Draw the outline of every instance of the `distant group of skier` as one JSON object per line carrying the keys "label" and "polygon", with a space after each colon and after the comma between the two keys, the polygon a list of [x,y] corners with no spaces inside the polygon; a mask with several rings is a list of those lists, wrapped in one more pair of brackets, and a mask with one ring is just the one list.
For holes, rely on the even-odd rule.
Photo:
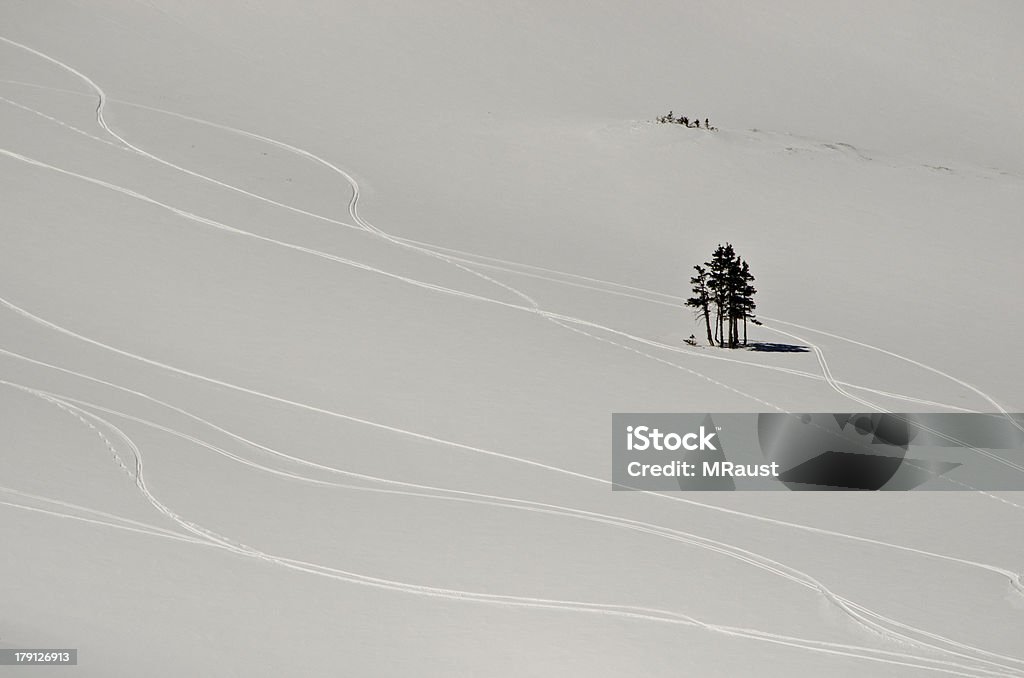
{"label": "distant group of skier", "polygon": [[[701,122],[698,116],[691,120],[686,115],[676,119],[671,109],[668,114],[657,119],[658,123],[669,123],[685,125],[686,127],[697,128],[701,128]],[[705,118],[703,128],[710,130],[716,130],[710,124],[708,118]]]}

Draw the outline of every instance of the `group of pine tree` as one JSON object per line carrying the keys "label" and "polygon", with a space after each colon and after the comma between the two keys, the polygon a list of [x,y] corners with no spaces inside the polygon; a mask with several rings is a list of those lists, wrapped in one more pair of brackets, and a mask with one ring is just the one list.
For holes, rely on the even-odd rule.
{"label": "group of pine tree", "polygon": [[[693,296],[687,299],[686,306],[693,308],[697,317],[703,318],[709,345],[732,348],[747,345],[747,323],[760,324],[754,315],[756,290],[752,284],[754,278],[746,261],[739,257],[730,243],[716,247],[710,260],[701,265],[694,265],[695,275],[690,279]],[[690,343],[696,343],[691,334]],[[742,339],[739,331],[742,324]]]}
{"label": "group of pine tree", "polygon": [[[678,118],[674,117],[674,112],[670,110],[668,114],[655,118],[658,123],[678,124],[690,127],[701,128],[701,123],[699,117],[694,117],[692,120],[686,116],[682,116]],[[708,118],[704,119],[704,129],[711,130],[717,130],[717,128],[711,126]]]}

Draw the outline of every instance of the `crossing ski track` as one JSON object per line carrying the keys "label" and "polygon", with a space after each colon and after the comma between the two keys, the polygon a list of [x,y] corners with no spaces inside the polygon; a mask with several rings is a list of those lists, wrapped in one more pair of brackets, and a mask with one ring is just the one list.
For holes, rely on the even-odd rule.
{"label": "crossing ski track", "polygon": [[[319,250],[246,231],[175,207],[133,190],[92,177],[55,166],[6,149],[0,149],[0,155],[37,167],[79,179],[125,195],[167,210],[182,217],[201,224],[315,256],[394,279],[417,287],[477,301],[495,304],[510,309],[532,313],[554,320],[584,325],[606,332],[622,336],[659,349],[704,358],[745,365],[754,368],[780,372],[815,380],[826,380],[820,375],[800,370],[704,353],[643,338],[572,316],[547,312],[535,305],[526,306],[422,281]],[[965,408],[843,382],[834,382],[841,385],[904,401],[959,411],[973,411]],[[697,372],[696,376],[705,377]]]}
{"label": "crossing ski track", "polygon": [[[612,484],[609,480],[533,460],[444,439],[418,432],[400,428],[266,393],[176,367],[117,348],[82,335],[39,317],[1,297],[0,304],[30,320],[58,332],[123,356],[185,376],[243,393],[309,411],[412,437],[427,442],[448,446],[465,451],[477,453],[531,466],[577,478],[606,485]],[[716,510],[761,520],[775,521],[756,515],[706,504],[674,495],[651,493],[655,497],[711,508]],[[802,527],[817,533],[821,528]],[[1019,581],[1019,576],[1011,574],[1011,581]],[[864,538],[848,536],[859,541]],[[781,523],[796,526],[791,523]]]}
{"label": "crossing ski track", "polygon": [[[688,369],[642,352],[630,347],[619,344],[572,327],[568,327],[551,315],[542,311],[535,300],[515,289],[480,273],[466,268],[452,260],[427,247],[413,244],[409,241],[398,242],[403,239],[394,238],[374,227],[358,216],[357,207],[359,195],[359,189],[358,184],[351,175],[329,162],[305,150],[263,136],[213,123],[209,123],[198,119],[179,115],[184,118],[208,124],[267,142],[316,161],[341,175],[352,188],[352,197],[349,204],[350,215],[359,224],[358,228],[369,231],[397,244],[403,244],[431,256],[435,256],[455,265],[461,269],[469,272],[512,292],[529,303],[533,311],[545,316],[549,320],[561,326],[589,337],[612,344],[674,367],[684,370],[752,399],[776,409],[782,409],[740,391]],[[106,100],[106,96],[103,90],[91,79],[76,69],[56,59],[25,45],[7,39],[0,36],[0,39],[12,45],[26,50],[59,66],[83,80],[89,87],[93,89],[98,99],[96,111],[97,120],[101,127],[124,144],[126,148],[158,162],[196,177],[259,199],[265,198],[225,183],[171,163],[149,153],[129,143],[111,130],[103,118],[103,110]],[[107,183],[72,173],[5,151],[3,152],[8,155],[27,162],[76,176],[125,193],[164,207],[184,216],[221,228],[267,240],[274,243],[308,252],[315,253],[307,248],[266,238],[252,234],[186,213],[137,193],[120,187],[116,187]],[[872,409],[883,411],[878,406],[870,402],[852,395],[843,389],[832,376],[826,360],[823,353],[819,347],[812,345],[821,367],[824,378],[831,388],[840,394]],[[1005,410],[997,403],[989,397],[968,384],[932,368],[927,368],[952,379],[973,390],[987,399],[1005,414]],[[602,326],[595,326],[600,329],[619,334],[644,343],[654,343]],[[991,459],[1021,471],[1020,467],[1000,457],[988,454]],[[690,353],[694,353],[663,344],[657,344],[662,348]],[[19,105],[19,107],[24,108],[56,122],[60,122],[46,115]],[[316,254],[337,260],[341,259],[321,252],[316,252]],[[437,286],[432,286],[415,281],[410,281],[415,284],[436,289]],[[565,318],[571,321],[586,324],[591,324],[576,318]],[[292,207],[267,199],[268,202],[287,208]],[[737,361],[760,367],[769,367],[745,361]],[[353,265],[362,266],[356,262],[351,262],[346,260],[341,262]],[[795,335],[776,329],[776,331],[791,337]],[[905,398],[905,399],[921,403],[928,402],[917,399]],[[453,290],[444,290],[461,295],[466,294]],[[85,132],[72,127],[77,132],[92,136]],[[489,300],[478,295],[474,295],[477,299]],[[310,214],[297,208],[293,211]],[[1011,419],[1012,423],[1019,428],[1021,428],[1019,424]],[[616,284],[592,279],[596,282],[604,282],[611,285]],[[401,276],[395,276],[408,282],[409,280]],[[378,271],[386,275],[393,275],[386,272]],[[917,365],[922,365],[914,361],[909,361]],[[786,371],[786,368],[781,368],[781,371]],[[818,378],[816,374],[812,378]],[[875,393],[881,393],[875,389]],[[980,450],[975,450],[983,454]],[[807,342],[797,337],[800,340]]]}
{"label": "crossing ski track", "polygon": [[[274,139],[236,128],[167,110],[119,100],[123,104],[180,118],[265,142],[310,159],[341,175],[353,190],[348,211],[357,225],[306,211],[256,194],[169,162],[125,142],[118,136],[127,149],[195,177],[294,212],[357,230],[368,230],[393,242],[408,245],[427,254],[447,253],[455,255],[444,259],[547,280],[558,283],[636,299],[652,303],[676,307],[685,300],[677,296],[622,284],[511,261],[499,259],[386,234],[358,217],[359,186],[353,177],[333,164],[308,151]],[[1005,408],[985,393],[968,383],[942,371],[896,353],[846,337],[768,317],[769,321],[792,325],[879,352],[932,372],[970,390],[984,399],[1001,413],[1007,414]],[[842,395],[864,404],[838,387],[842,386],[864,390],[888,397],[958,411],[975,411],[955,406],[886,392],[834,380],[828,384]],[[741,363],[754,367],[811,376],[805,372],[713,355],[647,340],[639,340],[664,349],[710,359]],[[32,52],[82,78],[96,93],[101,102],[97,106],[97,117],[107,99],[105,94],[93,81],[74,69],[38,51],[0,36],[0,40]],[[7,155],[43,167],[91,181],[176,211],[176,209],[129,190],[42,163],[7,151]],[[4,101],[45,118],[102,143],[111,143],[33,109],[1,97]],[[268,240],[281,245],[332,258],[329,254],[266,238],[234,228],[217,225],[234,232]],[[84,96],[85,93],[15,81],[7,80],[5,82]],[[531,269],[562,277],[549,277],[527,272],[522,269]],[[573,278],[605,286],[599,287],[564,279]],[[511,291],[510,287],[490,278],[484,279]],[[768,330],[789,336],[793,335],[765,325]],[[347,261],[338,262],[365,268],[363,264]],[[1013,424],[1024,432],[1024,427],[1011,418]],[[642,294],[630,294],[622,289],[630,290]],[[532,301],[520,293],[513,291],[520,297]],[[604,330],[614,332],[611,328],[599,327]],[[110,130],[103,121],[103,129]],[[377,270],[384,275],[395,275]],[[476,294],[477,299],[488,300]],[[566,318],[577,322],[581,319]],[[817,352],[820,360],[824,355]],[[476,271],[467,271],[477,276]],[[811,378],[822,378],[814,374]],[[868,405],[874,410],[876,405]]]}
{"label": "crossing ski track", "polygon": [[[513,304],[481,295],[477,295],[413,279],[298,245],[246,232],[157,201],[140,193],[93,178],[67,171],[6,150],[0,150],[7,157],[79,178],[169,210],[185,218],[212,226],[332,260],[400,280],[418,287],[531,312],[570,330],[620,347],[688,372],[781,411],[778,407],[696,372],[633,348],[563,323],[588,327],[598,331],[621,335],[633,341],[676,352],[739,363],[759,368],[772,369],[803,377],[824,380],[833,390],[857,403],[879,411],[885,411],[872,402],[849,393],[844,386],[902,400],[960,410],[965,409],[855,385],[838,382],[832,375],[823,351],[815,345],[791,333],[773,328],[769,329],[802,341],[814,350],[822,375],[716,356],[710,356],[634,336],[617,330],[578,318],[543,311],[538,303],[527,295],[470,267],[480,267],[535,277],[543,277],[554,282],[593,289],[600,292],[629,296],[648,302],[672,305],[673,296],[611,282],[482,256],[389,235],[358,215],[359,186],[354,178],[342,169],[305,150],[262,136],[210,122],[157,109],[153,110],[181,117],[253,138],[275,145],[319,163],[342,176],[351,188],[352,194],[348,207],[350,216],[355,224],[344,222],[270,199],[166,161],[130,143],[111,129],[103,118],[103,110],[107,101],[105,93],[91,79],[68,65],[25,45],[0,37],[1,41],[26,50],[71,72],[94,89],[99,99],[96,110],[97,122],[102,129],[128,149],[154,161],[221,187],[301,215],[356,229],[368,231],[397,245],[437,258],[496,285],[524,300],[529,306]],[[1010,672],[1017,670],[969,655],[961,655],[945,647],[936,647],[883,627],[875,628],[871,619],[882,619],[886,622],[968,651],[979,653],[1014,663],[1024,663],[1024,660],[996,654],[952,641],[880,616],[856,604],[837,596],[807,574],[786,574],[791,568],[727,544],[649,524],[553,505],[540,504],[523,500],[412,484],[367,476],[362,478],[376,482],[411,486],[417,489],[446,493],[440,495],[327,483],[361,491],[380,491],[458,501],[486,502],[512,508],[519,508],[584,518],[631,529],[637,529],[664,537],[676,539],[703,548],[710,548],[763,569],[767,568],[782,577],[816,589],[858,622],[894,640],[903,641],[974,661],[980,661]],[[155,508],[194,536],[186,537],[157,528],[153,532],[168,537],[180,538],[192,543],[209,543],[230,551],[267,560],[276,564],[313,573],[333,572],[343,577],[352,574],[313,564],[272,556],[233,542],[183,519],[158,501],[148,489],[143,480],[141,454],[139,449],[123,431],[94,412],[99,411],[150,426],[204,447],[241,463],[303,482],[326,483],[324,481],[255,464],[200,439],[149,421],[87,403],[8,382],[2,382],[10,386],[23,389],[59,407],[99,434],[113,452],[114,446],[99,429],[105,428],[132,450],[136,462],[135,477],[139,489]],[[0,299],[0,303],[26,318],[69,336],[160,368],[260,397],[404,434],[435,443],[454,446],[461,449],[488,454],[597,482],[607,482],[602,479],[503,454],[392,427],[334,412],[227,383],[127,352],[81,335],[34,315],[4,299]],[[1008,578],[1019,589],[1020,576],[1009,570],[906,547],[796,524],[779,521],[687,500],[682,500],[691,504],[819,533],[836,535],[877,544],[995,571]],[[772,320],[875,350],[905,361],[945,377],[974,392],[1006,415],[1006,410],[986,394],[969,384],[934,368],[885,350],[844,337],[778,320]],[[177,411],[197,421],[205,423],[239,441],[305,465],[314,463],[298,459],[244,439],[194,415],[140,393],[132,392]],[[664,621],[659,615],[667,615],[684,623],[729,633],[738,631],[725,627],[716,627],[665,611],[638,608],[635,612],[623,613],[640,619],[652,614],[652,620]],[[750,637],[770,642],[799,643],[806,641],[749,630],[739,630],[743,632],[750,631]],[[436,589],[441,596],[449,594],[460,599],[482,596],[481,601],[503,600],[507,597]],[[537,602],[542,606],[567,604],[571,610],[579,605],[586,611],[601,609],[575,601],[552,601],[540,599],[522,599],[529,603]],[[44,114],[4,98],[7,103],[43,116],[57,123],[105,143],[110,143]],[[355,582],[377,581],[386,587],[394,585],[400,588],[406,584],[368,578],[364,575],[353,575]],[[944,662],[945,668],[935,669],[960,675],[979,675],[959,673],[954,669],[975,669]],[[120,525],[124,529],[145,532],[150,527],[139,524],[134,526]],[[104,383],[114,388],[131,391],[120,386],[84,375],[79,376]],[[982,675],[1017,675],[992,672],[984,669]],[[26,358],[5,350],[4,354],[12,357]],[[354,475],[342,470],[331,468],[332,472]],[[421,592],[419,585],[412,585],[412,592]],[[655,496],[676,500],[680,498],[663,495]],[[840,646],[846,649],[862,650],[853,646]],[[65,372],[71,371],[55,366],[49,366]],[[0,502],[8,507],[14,505],[7,502]],[[916,668],[933,668],[928,665]],[[517,605],[524,601],[516,599]]]}
{"label": "crossing ski track", "polygon": [[[727,543],[652,524],[564,506],[481,493],[455,490],[395,480],[357,473],[295,457],[242,437],[196,415],[143,394],[137,395],[172,410],[249,446],[286,460],[360,480],[408,488],[416,491],[375,488],[323,480],[270,467],[246,459],[202,439],[169,427],[89,402],[0,379],[1,384],[24,390],[52,402],[69,403],[93,412],[101,412],[144,425],[180,438],[256,470],[302,482],[356,491],[374,492],[436,500],[447,500],[555,515],[605,524],[657,536],[715,552],[751,565],[816,591],[832,604],[870,631],[893,640],[942,652],[949,650],[891,630],[886,624],[907,630],[958,648],[1013,662],[1024,661],[965,645],[876,613],[837,594],[808,574],[756,553]],[[970,659],[969,655],[953,652],[955,656]]]}
{"label": "crossing ski track", "polygon": [[[850,398],[873,409],[880,409],[875,405],[851,395],[842,388],[845,384],[841,385],[831,377],[831,373],[820,349],[815,347],[817,356],[822,367],[824,377],[785,368],[779,368],[748,361],[741,361],[720,356],[709,356],[701,352],[691,351],[659,342],[655,342],[607,327],[569,316],[548,313],[541,310],[536,302],[531,298],[504,284],[470,270],[470,272],[511,291],[529,302],[533,312],[543,315],[560,325],[566,327],[558,319],[580,324],[623,336],[629,339],[674,352],[682,353],[746,364],[755,367],[769,369],[809,376],[810,378],[819,379],[824,378],[832,388],[842,395]],[[272,144],[311,159],[340,174],[352,188],[352,197],[349,203],[350,216],[359,223],[359,227],[348,224],[341,224],[355,228],[361,228],[378,234],[392,241],[400,240],[388,235],[370,225],[358,216],[357,208],[359,196],[359,188],[353,177],[333,164],[305,150],[270,138],[192,117],[149,107],[141,106],[141,107],[206,124]],[[103,109],[107,100],[105,93],[94,81],[72,67],[30,47],[15,42],[1,36],[0,39],[14,46],[24,49],[59,66],[83,80],[96,94],[98,101],[96,109],[97,120],[101,127],[124,144],[126,148],[138,153],[163,164],[185,172],[191,175],[240,192],[248,194],[248,192],[220,181],[168,162],[153,155],[131,144],[110,130],[102,116]],[[774,409],[782,411],[779,407],[748,394],[744,393],[704,375],[679,365],[637,350],[631,347],[625,346],[574,328],[567,328],[598,340],[604,341],[673,367],[680,369],[749,398]],[[475,256],[492,261],[502,261],[506,264],[519,267],[545,271],[553,274],[580,279],[613,287],[630,289],[650,295],[666,298],[678,298],[670,295],[593,278],[589,278],[529,265],[505,261],[489,257],[480,257],[471,253],[461,252],[463,254],[471,257]],[[272,241],[274,244],[278,244],[338,260],[342,259],[326,253],[313,251],[293,244],[264,238],[255,234],[251,234],[195,215],[184,213],[168,205],[156,203],[189,218],[193,218],[209,225]],[[437,290],[499,304],[522,310],[532,310],[528,308],[484,297],[446,288],[442,290],[437,286],[419,281],[412,281],[404,277],[377,270],[386,275],[400,278],[407,282]],[[995,406],[1002,412],[1007,412],[1002,407],[987,395],[969,384],[936,369],[888,351],[882,351],[885,353],[928,369],[947,378],[951,379],[979,394]],[[934,403],[897,394],[893,394],[855,385],[848,386],[913,402],[943,406],[941,403]],[[150,202],[156,202],[146,196],[90,178],[79,175],[74,175],[87,180],[92,181]],[[406,241],[415,245],[415,249],[430,255],[436,254],[427,249],[428,245],[414,241]],[[338,263],[345,263],[359,267],[364,267],[364,265],[348,260],[343,260]],[[23,159],[28,162],[46,167],[50,167],[42,163],[25,158]],[[877,350],[883,350],[858,342],[852,342]],[[460,252],[449,248],[437,248],[451,252]],[[1007,461],[995,456],[996,461],[1005,463]],[[7,151],[2,151],[8,156],[18,156]],[[66,171],[51,167],[52,169],[66,173]],[[953,409],[963,409],[951,406],[944,406]],[[516,269],[507,269],[511,272],[517,272]],[[81,130],[76,131],[92,136]],[[844,340],[847,338],[831,335]],[[601,288],[594,287],[600,291],[606,291]],[[31,318],[37,318],[31,314],[27,315]],[[5,300],[0,299],[0,303],[6,303]],[[811,328],[806,328],[811,331],[816,331]],[[460,266],[464,270],[469,270]],[[1019,426],[1016,422],[1012,423]]]}
{"label": "crossing ski track", "polygon": [[[129,448],[134,459],[133,477],[137,487],[149,503],[192,535],[187,537],[132,521],[134,527],[5,502],[1,505],[55,515],[199,545],[210,546],[300,572],[344,581],[348,583],[426,596],[518,607],[549,609],[617,616],[646,621],[678,624],[757,641],[781,644],[800,649],[965,676],[1005,676],[1024,675],[1024,671],[966,653],[971,652],[1023,665],[1024,660],[990,652],[903,624],[837,596],[808,575],[747,551],[716,550],[738,558],[820,592],[862,625],[889,639],[986,665],[991,669],[913,654],[790,636],[746,628],[712,624],[681,613],[654,608],[465,591],[383,579],[310,562],[274,555],[235,541],[184,518],[153,495],[145,481],[141,449],[122,429],[90,410],[97,410],[151,426],[237,460],[235,456],[202,440],[157,424],[92,404],[0,379],[1,384],[24,391],[58,407],[97,435],[120,461],[110,439],[99,427],[105,428]],[[693,541],[679,538],[687,533],[651,526],[651,533],[708,548],[721,543],[710,540]],[[954,650],[894,631],[877,623],[875,618],[959,649]],[[557,515],[572,515],[566,508],[526,501],[527,510],[539,510]],[[638,521],[617,522],[616,518],[588,512],[577,512],[590,519],[599,518],[634,529],[649,525]],[[68,508],[82,508],[62,502],[33,497]],[[297,474],[286,474],[294,479],[323,483]],[[85,509],[89,512],[125,521],[116,517]],[[340,486],[367,491],[363,486]],[[485,502],[490,505],[506,505],[499,502]],[[749,560],[741,555],[749,555],[758,560]],[[414,495],[438,499],[435,495]],[[414,494],[401,491],[390,491],[399,494]]]}
{"label": "crossing ski track", "polygon": [[[304,459],[271,448],[227,430],[212,422],[172,404],[158,399],[140,391],[89,375],[25,356],[5,349],[0,349],[0,354],[72,376],[132,395],[182,415],[246,445],[292,462],[320,470],[348,475],[360,479],[468,496],[476,496],[472,493],[448,488],[411,484],[400,481],[359,474]],[[651,496],[683,502],[692,505],[773,524],[839,538],[852,540],[982,569],[1002,576],[1013,582],[1018,581],[1018,575],[1011,570],[969,560],[859,536],[765,517],[760,515],[741,512],[672,495],[651,493]],[[610,482],[597,477],[583,476],[589,480],[605,484]],[[511,498],[503,498],[509,501],[524,501]]]}
{"label": "crossing ski track", "polygon": [[[599,279],[491,257],[396,236],[387,236],[389,240],[414,245],[417,249],[450,254],[450,260],[576,287],[677,308],[684,299],[674,295]],[[325,160],[305,150],[258,134],[175,112],[122,100],[114,100],[123,104],[180,118],[265,142],[311,159],[341,174],[349,183],[353,193],[350,209],[358,202],[359,190],[352,176]],[[953,381],[983,398],[1001,413],[1006,414],[1006,409],[989,396],[972,385],[942,371],[896,353],[845,337],[800,325],[804,329],[877,351],[927,370]],[[261,196],[163,160],[143,151],[135,151],[135,147],[124,147],[171,167],[221,186],[265,201],[293,211],[356,230],[369,230],[364,226],[360,226],[305,211]],[[738,363],[761,369],[770,369],[816,379],[824,377],[806,372],[685,349],[681,347],[635,338],[641,342],[663,349],[707,359]],[[839,386],[868,391],[886,397],[957,411],[971,412],[975,410],[879,390],[845,382],[835,381]],[[156,202],[146,196],[59,168],[7,151],[8,156],[128,193],[150,202]],[[112,143],[1,96],[1,100],[38,115],[102,143]],[[11,80],[1,80],[8,83],[84,96],[89,96],[82,92]],[[276,240],[277,244],[330,258],[334,256]],[[234,232],[273,241],[232,227],[225,227]],[[338,261],[366,269],[365,265],[348,261]],[[785,324],[793,324],[782,320],[765,317],[769,321]],[[768,325],[763,326],[770,331],[786,334]],[[529,272],[523,269],[546,272],[548,276]],[[488,298],[476,295],[472,297],[487,302]],[[394,274],[376,270],[382,274],[394,277]],[[568,320],[580,322],[578,318],[564,317]],[[606,331],[617,332],[611,328],[599,327]],[[522,308],[513,304],[506,304],[511,308]],[[379,229],[373,229],[375,233],[383,235]],[[160,204],[169,210],[176,208]],[[1017,422],[1011,420],[1016,427],[1021,428]],[[566,278],[587,281],[575,282]],[[502,284],[488,278],[491,283]],[[628,339],[635,337],[623,333]],[[621,291],[630,290],[639,294]]]}
{"label": "crossing ski track", "polygon": [[[701,374],[649,354],[565,324],[556,318],[560,317],[575,323],[588,325],[644,343],[654,344],[669,350],[694,353],[658,342],[652,342],[602,325],[598,325],[570,316],[557,316],[542,310],[535,300],[513,288],[496,281],[486,276],[481,276],[489,282],[493,282],[521,297],[530,304],[529,308],[496,300],[491,298],[442,287],[385,271],[357,262],[319,251],[249,232],[184,211],[134,191],[110,183],[53,166],[1,148],[0,153],[17,160],[84,180],[164,208],[188,219],[224,230],[311,254],[356,267],[382,274],[416,286],[477,300],[500,304],[512,308],[536,313],[564,328],[636,353],[645,357],[688,372],[744,396],[755,400],[764,405],[781,410],[776,406]],[[847,391],[832,377],[830,368],[820,347],[805,339],[786,331],[775,329],[774,331],[803,342],[812,348],[817,358],[825,380],[831,388],[841,395],[876,411],[884,411],[882,408],[871,402],[853,395]],[[1023,467],[1001,457],[980,449],[969,447],[974,451],[998,463],[1023,472]],[[724,358],[723,359],[785,372],[798,373],[789,369],[763,365],[747,361]],[[26,110],[41,115],[45,118],[59,122],[44,114],[14,102],[10,102]],[[927,430],[953,442],[961,443],[951,437],[931,429]],[[982,493],[1009,505],[1016,506],[1016,504],[987,493]],[[893,394],[897,397],[922,404],[922,400]],[[75,128],[71,129],[101,141],[105,141]],[[802,372],[798,374],[817,379],[822,377]],[[189,171],[192,175],[201,176],[197,173]],[[878,393],[882,393],[873,389],[866,389]],[[223,183],[213,179],[218,185]],[[421,246],[417,250],[426,251]],[[145,157],[153,157],[149,154]]]}

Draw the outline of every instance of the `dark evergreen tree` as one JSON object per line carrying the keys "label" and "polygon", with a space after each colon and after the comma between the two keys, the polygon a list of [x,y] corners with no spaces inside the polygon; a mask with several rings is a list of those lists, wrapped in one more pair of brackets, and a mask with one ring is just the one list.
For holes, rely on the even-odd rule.
{"label": "dark evergreen tree", "polygon": [[714,346],[714,340],[712,335],[710,317],[710,306],[712,301],[711,292],[708,286],[708,271],[700,265],[694,265],[696,273],[690,280],[693,296],[686,300],[686,305],[695,309],[695,313],[704,319],[709,346]]}
{"label": "dark evergreen tree", "polygon": [[[726,344],[726,333],[731,327],[729,316],[731,289],[730,277],[736,252],[730,243],[724,245],[719,245],[713,253],[710,261],[705,263],[708,271],[708,285],[715,308],[716,322],[716,338],[719,346],[723,348]],[[731,333],[729,339],[731,346]]]}
{"label": "dark evergreen tree", "polygon": [[740,272],[742,279],[742,291],[741,298],[743,306],[742,310],[743,328],[743,346],[747,346],[747,320],[757,322],[754,313],[756,306],[754,299],[757,289],[751,284],[755,279],[750,271],[749,266],[744,259],[741,263]]}
{"label": "dark evergreen tree", "polygon": [[740,310],[740,287],[739,260],[733,256],[729,256],[725,276],[725,302],[726,308],[725,312],[727,327],[727,346],[734,349],[737,344],[737,323]]}

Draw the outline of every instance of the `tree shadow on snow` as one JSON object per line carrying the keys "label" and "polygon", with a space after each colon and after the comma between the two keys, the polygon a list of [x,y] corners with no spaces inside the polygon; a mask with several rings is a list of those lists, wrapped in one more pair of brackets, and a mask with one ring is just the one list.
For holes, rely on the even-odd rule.
{"label": "tree shadow on snow", "polygon": [[747,346],[748,350],[760,352],[804,353],[809,352],[809,348],[805,346],[799,345],[781,343],[763,342],[752,342]]}

